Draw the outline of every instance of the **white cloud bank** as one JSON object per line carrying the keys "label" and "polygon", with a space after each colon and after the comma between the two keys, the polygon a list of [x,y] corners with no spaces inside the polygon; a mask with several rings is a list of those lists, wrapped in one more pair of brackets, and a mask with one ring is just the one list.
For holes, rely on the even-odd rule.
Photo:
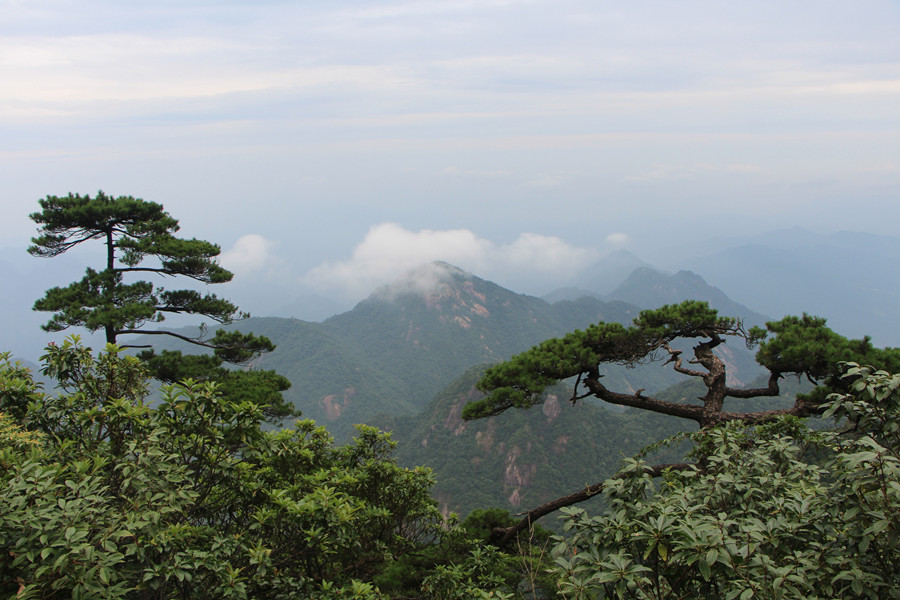
{"label": "white cloud bank", "polygon": [[410,231],[395,223],[383,223],[372,227],[347,260],[326,262],[310,270],[304,278],[304,282],[326,292],[339,294],[347,298],[361,299],[381,285],[389,282],[422,264],[434,261],[443,261],[518,291],[536,293],[548,291],[555,285],[565,281],[600,257],[595,249],[576,247],[557,237],[525,232],[510,244],[496,244],[466,229]]}
{"label": "white cloud bank", "polygon": [[253,275],[271,267],[274,259],[271,252],[274,246],[273,242],[258,234],[249,234],[241,237],[237,240],[232,248],[221,253],[220,260],[222,266],[238,275]]}

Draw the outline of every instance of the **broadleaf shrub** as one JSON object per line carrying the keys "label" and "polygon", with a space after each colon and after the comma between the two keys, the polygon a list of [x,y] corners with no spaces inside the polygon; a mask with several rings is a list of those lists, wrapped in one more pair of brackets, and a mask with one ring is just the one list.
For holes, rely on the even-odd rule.
{"label": "broadleaf shrub", "polygon": [[757,426],[736,422],[688,434],[697,467],[666,472],[660,480],[651,478],[640,459],[631,460],[605,487],[610,509],[596,517],[579,508],[564,509],[566,537],[558,537],[554,553],[562,593],[568,598],[622,598],[651,599],[701,597],[731,600],[754,598],[900,598],[900,454],[900,376],[849,363],[842,376],[849,392],[828,397],[826,409],[842,428],[834,431],[813,431],[795,417]]}
{"label": "broadleaf shrub", "polygon": [[384,597],[372,583],[375,575],[407,556],[435,547],[449,532],[429,493],[434,480],[429,470],[400,468],[392,457],[394,445],[388,434],[362,426],[352,444],[337,447],[325,429],[310,421],[299,421],[294,428],[268,432],[261,427],[265,415],[258,405],[224,399],[213,383],[186,382],[163,388],[161,402],[147,403],[147,371],[141,362],[110,345],[96,357],[75,338],[47,350],[43,372],[60,383],[55,393],[43,392],[27,370],[0,354],[0,596],[22,598],[350,598],[371,599]]}

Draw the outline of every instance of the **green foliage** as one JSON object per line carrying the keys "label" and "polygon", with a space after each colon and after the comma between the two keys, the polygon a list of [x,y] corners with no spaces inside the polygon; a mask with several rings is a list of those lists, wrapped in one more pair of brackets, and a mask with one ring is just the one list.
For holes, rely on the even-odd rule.
{"label": "green foliage", "polygon": [[58,379],[62,389],[56,397],[41,392],[22,368],[0,358],[0,545],[0,596],[26,598],[382,598],[372,583],[375,574],[404,557],[433,547],[445,535],[442,518],[428,494],[434,479],[427,470],[399,468],[391,457],[394,445],[387,434],[363,426],[352,444],[335,448],[330,434],[310,421],[300,421],[294,430],[268,432],[261,430],[262,409],[252,402],[223,399],[214,384],[189,381],[164,388],[162,400],[154,407],[145,403],[146,365],[110,346],[96,357],[74,340],[47,349],[44,371]]}
{"label": "green foliage", "polygon": [[34,381],[30,370],[18,363],[12,363],[10,359],[10,353],[0,353],[0,361],[4,366],[4,377],[0,379],[0,406],[7,417],[17,421],[23,419],[27,413],[28,405],[32,402],[40,400],[43,396]]}
{"label": "green foliage", "polygon": [[629,462],[618,477],[605,482],[610,510],[597,517],[578,509],[566,509],[568,538],[559,538],[554,552],[563,591],[567,598],[669,598],[673,597],[746,598],[822,598],[845,597],[897,598],[900,582],[896,566],[900,558],[900,425],[900,377],[851,364],[843,377],[850,393],[831,395],[825,405],[828,414],[853,425],[851,432],[815,432],[793,417],[755,427],[737,421],[687,435],[699,466],[666,473],[657,485],[639,460]]}
{"label": "green foliage", "polygon": [[425,600],[483,598],[511,598],[511,592],[522,577],[523,557],[504,553],[491,546],[485,546],[476,540],[470,539],[455,520],[455,515],[450,515],[441,542],[399,557],[375,576],[373,582],[385,596],[403,599],[415,598]]}
{"label": "green foliage", "polygon": [[483,548],[474,550],[466,560],[460,564],[442,565],[435,568],[434,572],[426,577],[422,583],[421,588],[424,600],[487,600],[491,599],[506,600],[513,598],[513,593],[501,591],[505,583],[502,577],[495,572],[496,564],[500,558],[496,549],[490,545]]}
{"label": "green foliage", "polygon": [[840,363],[850,361],[862,364],[871,364],[893,372],[900,371],[900,352],[890,348],[882,349],[873,347],[868,336],[858,340],[844,338],[827,327],[825,319],[804,314],[802,317],[788,316],[779,321],[767,323],[767,331],[757,333],[762,338],[769,334],[774,334],[774,338],[768,339],[761,344],[757,356],[757,361],[771,372],[779,374],[791,373],[804,376],[812,381],[824,383],[821,387],[805,397],[814,402],[822,402],[829,393],[846,391],[846,386],[840,376]]}
{"label": "green foliage", "polygon": [[142,355],[156,377],[167,383],[179,382],[188,377],[206,381],[218,381],[234,397],[251,399],[266,406],[267,417],[276,420],[297,414],[280,394],[291,386],[288,380],[274,373],[240,374],[223,369],[222,363],[244,364],[275,348],[269,339],[247,333],[219,330],[207,340],[205,324],[195,337],[161,329],[141,330],[144,325],[163,322],[169,314],[199,315],[224,325],[249,317],[229,301],[191,289],[169,290],[155,287],[150,281],[126,281],[126,277],[147,273],[163,276],[183,276],[205,284],[226,283],[233,275],[218,264],[219,246],[203,240],[178,238],[179,223],[158,204],[127,196],[111,197],[101,191],[94,197],[69,194],[65,197],[49,196],[39,201],[42,210],[29,216],[41,227],[28,252],[36,256],[55,257],[78,245],[95,239],[106,246],[106,264],[103,270],[88,269],[82,279],[67,286],[49,289],[44,297],[35,302],[34,309],[54,313],[44,329],[48,331],[61,331],[74,326],[105,333],[107,343],[115,344],[122,335],[139,333],[171,336],[213,350],[213,358],[156,357],[151,350]]}
{"label": "green foliage", "polygon": [[841,423],[845,423],[851,428],[848,432],[857,436],[867,435],[896,455],[900,450],[900,419],[896,419],[900,412],[900,375],[852,363],[845,363],[840,378],[847,392],[830,396],[826,416],[833,416]]}
{"label": "green foliage", "polygon": [[[487,370],[478,387],[488,394],[486,398],[468,404],[463,413],[465,419],[475,419],[498,414],[510,408],[526,408],[542,402],[545,389],[556,382],[575,377],[582,381],[592,376],[599,386],[600,365],[633,365],[658,359],[667,355],[673,363],[681,352],[669,345],[681,339],[707,339],[694,347],[695,358],[689,362],[709,368],[704,359],[704,346],[711,350],[730,337],[740,339],[749,347],[760,345],[755,360],[769,371],[775,383],[785,375],[805,375],[811,382],[825,384],[822,388],[800,398],[809,404],[803,410],[822,412],[816,407],[828,393],[842,390],[836,368],[839,361],[854,361],[875,364],[888,369],[900,369],[900,350],[873,348],[869,339],[855,340],[845,338],[827,327],[824,319],[805,315],[801,318],[790,316],[768,323],[766,329],[755,327],[746,332],[738,320],[720,316],[704,302],[688,301],[642,312],[629,327],[613,323],[600,323],[545,342]],[[716,375],[713,368],[709,373],[697,372],[685,373],[703,378],[712,393],[719,394],[718,403],[732,395],[732,389],[723,387],[712,392]],[[752,395],[778,395],[777,390],[770,391],[762,389]],[[738,391],[737,397],[751,397]]]}
{"label": "green foliage", "polygon": [[[515,543],[501,552],[502,561],[496,561],[498,565],[493,572],[504,579],[507,589],[517,589],[517,597],[534,598],[547,598],[554,597],[557,586],[555,576],[550,573],[551,565],[549,550],[551,543],[551,532],[539,524],[535,524],[518,533]],[[509,511],[497,508],[473,510],[462,523],[462,527],[470,537],[484,544],[489,544],[495,529],[509,527],[517,521]]]}
{"label": "green foliage", "polygon": [[291,387],[290,381],[272,370],[238,370],[228,369],[222,366],[223,360],[216,354],[194,355],[184,355],[179,351],[163,350],[157,354],[154,350],[142,352],[138,356],[145,363],[155,379],[167,384],[172,384],[187,380],[210,380],[216,382],[222,398],[236,403],[249,402],[260,404],[267,420],[278,422],[288,416],[299,416],[300,412],[283,398],[282,393]]}
{"label": "green foliage", "polygon": [[[472,538],[486,542],[490,539],[492,530],[496,527],[506,527],[512,525],[515,521],[508,510],[496,508],[476,509],[471,512],[462,523],[462,526]],[[549,537],[549,533],[543,527],[541,533]]]}
{"label": "green foliage", "polygon": [[230,282],[231,274],[213,261],[221,249],[214,244],[196,239],[186,240],[171,235],[179,230],[178,222],[163,210],[162,205],[129,196],[111,197],[101,191],[94,197],[69,194],[65,197],[49,196],[38,201],[43,211],[31,214],[30,218],[41,227],[41,235],[35,238],[29,252],[38,256],[59,256],[78,244],[93,239],[102,239],[109,243],[108,252],[118,248],[123,250],[122,262],[133,268],[149,255],[159,258],[163,269],[174,274],[185,275],[209,283]]}
{"label": "green foliage", "polygon": [[[200,314],[225,324],[244,316],[234,305],[211,294],[202,295],[192,290],[158,290],[148,281],[125,283],[124,276],[129,273],[147,272],[171,276],[185,276],[204,283],[223,283],[231,280],[232,274],[217,264],[218,246],[202,240],[177,238],[178,222],[162,209],[161,205],[128,196],[114,198],[100,192],[94,197],[69,194],[65,197],[49,196],[39,201],[43,210],[29,216],[40,226],[40,235],[34,238],[29,252],[36,256],[51,257],[60,255],[77,245],[92,240],[99,240],[107,246],[105,270],[88,269],[83,279],[64,288],[53,288],[35,304],[35,309],[55,313],[44,329],[58,332],[72,326],[82,326],[91,331],[106,330],[108,343],[115,343],[117,335],[130,332],[146,323],[163,321],[167,313]],[[158,264],[151,266],[139,266],[146,258],[155,258]],[[116,266],[116,252],[123,266]]]}
{"label": "green foliage", "polygon": [[656,358],[656,352],[678,338],[701,338],[713,336],[738,336],[753,345],[758,338],[744,332],[738,320],[718,316],[705,302],[687,301],[677,305],[667,305],[655,310],[642,311],[629,328],[617,323],[602,322],[557,338],[546,341],[533,348],[489,369],[479,384],[478,388],[489,394],[485,399],[468,404],[463,413],[465,419],[475,419],[498,414],[512,407],[526,408],[542,402],[544,389],[561,380],[592,373],[601,363],[630,366]]}
{"label": "green foliage", "polygon": [[648,337],[663,340],[672,340],[682,337],[688,338],[705,337],[715,334],[741,334],[740,323],[735,318],[719,317],[715,309],[710,308],[706,302],[696,301],[686,301],[676,305],[666,305],[658,309],[642,311],[634,321],[634,328]]}

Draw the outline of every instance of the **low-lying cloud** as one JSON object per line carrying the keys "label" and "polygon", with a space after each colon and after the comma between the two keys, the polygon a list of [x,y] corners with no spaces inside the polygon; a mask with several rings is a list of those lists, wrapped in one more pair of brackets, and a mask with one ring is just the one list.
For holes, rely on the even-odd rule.
{"label": "low-lying cloud", "polygon": [[510,244],[498,244],[478,236],[468,229],[410,231],[395,223],[382,223],[371,228],[363,240],[357,246],[348,260],[328,261],[310,270],[303,281],[324,292],[341,295],[346,298],[361,299],[379,286],[392,281],[424,263],[443,261],[520,292],[543,293],[565,282],[600,256],[595,249],[576,247],[557,237],[533,233],[523,233]]}
{"label": "low-lying cloud", "polygon": [[631,240],[628,234],[621,232],[615,232],[607,235],[604,241],[609,246],[616,249],[620,249],[625,247],[631,243]]}

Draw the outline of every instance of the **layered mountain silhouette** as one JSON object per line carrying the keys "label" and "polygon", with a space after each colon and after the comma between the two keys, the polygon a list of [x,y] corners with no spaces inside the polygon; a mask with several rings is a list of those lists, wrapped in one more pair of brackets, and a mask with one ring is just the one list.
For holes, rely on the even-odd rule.
{"label": "layered mountain silhouette", "polygon": [[552,303],[561,300],[570,300],[579,298],[583,296],[591,296],[602,298],[613,291],[627,279],[636,269],[645,268],[659,270],[627,250],[619,250],[609,254],[579,273],[575,278],[573,285],[562,288],[542,297]]}
{"label": "layered mountain silhouette", "polygon": [[796,228],[741,240],[733,240],[723,249],[680,262],[683,266],[703,274],[731,296],[740,299],[762,312],[777,317],[805,312],[826,318],[833,329],[849,337],[871,336],[877,345],[900,346],[900,320],[896,316],[896,308],[900,302],[900,279],[890,273],[890,265],[895,265],[900,258],[900,238],[863,233],[845,232],[821,235]]}
{"label": "layered mountain silhouette", "polygon": [[668,275],[653,268],[639,267],[632,272],[616,289],[603,299],[610,300],[617,300],[634,304],[643,308],[654,308],[667,304],[677,303],[687,299],[703,300],[718,310],[721,314],[741,319],[748,326],[764,324],[767,318],[730,298],[718,288],[711,286],[700,276],[690,271],[682,270],[673,275]]}
{"label": "layered mountain silhouette", "polygon": [[[693,299],[705,301],[725,315],[742,319],[747,326],[761,325],[769,318],[733,300],[718,288],[708,284],[700,275],[688,270],[681,270],[674,274],[667,273],[644,262],[632,254],[625,251],[619,251],[602,259],[578,275],[578,286],[562,288],[544,296],[547,301],[573,300],[587,296],[607,301],[620,301],[646,309]],[[608,285],[610,281],[618,282],[613,288]],[[600,278],[604,273],[607,279]]]}

